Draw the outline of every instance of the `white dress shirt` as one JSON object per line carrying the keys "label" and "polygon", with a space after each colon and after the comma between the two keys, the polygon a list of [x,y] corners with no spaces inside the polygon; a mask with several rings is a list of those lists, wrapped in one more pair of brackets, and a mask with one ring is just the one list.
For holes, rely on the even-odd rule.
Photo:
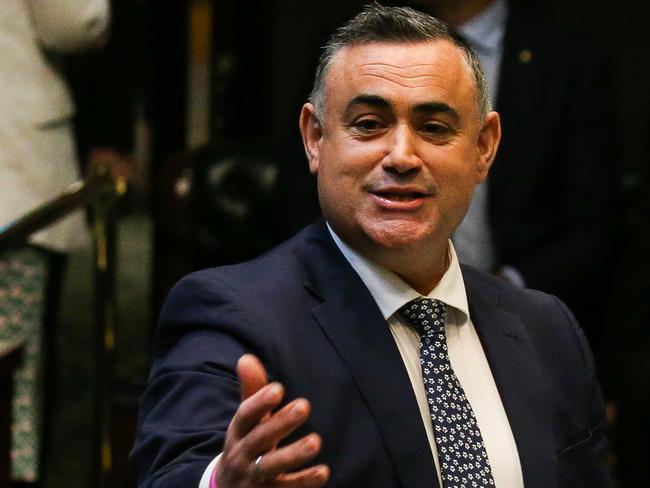
{"label": "white dress shirt", "polygon": [[[523,488],[523,478],[516,444],[488,362],[474,326],[470,318],[466,292],[459,262],[451,241],[449,247],[449,267],[437,285],[426,297],[441,301],[447,305],[446,332],[449,357],[455,373],[462,386],[475,414],[485,445],[497,488]],[[331,233],[336,244],[367,287],[377,304],[391,331],[408,372],[427,435],[441,485],[437,448],[421,371],[419,352],[419,336],[412,326],[396,313],[403,305],[421,296],[398,276],[368,260],[347,246],[330,228]]]}

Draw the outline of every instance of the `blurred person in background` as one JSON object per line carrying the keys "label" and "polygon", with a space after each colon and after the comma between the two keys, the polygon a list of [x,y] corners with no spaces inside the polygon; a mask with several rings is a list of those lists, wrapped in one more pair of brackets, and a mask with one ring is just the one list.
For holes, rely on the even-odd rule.
{"label": "blurred person in background", "polygon": [[80,161],[84,169],[91,169],[99,165],[108,166],[114,176],[129,179],[129,190],[133,190],[132,184],[143,183],[137,180],[136,169],[132,156],[134,145],[134,125],[136,96],[142,96],[145,73],[150,67],[141,59],[151,55],[144,53],[143,40],[144,8],[141,2],[110,0],[111,19],[110,23],[111,37],[101,49],[94,49],[66,59],[65,67],[67,80],[72,92],[75,105],[75,135]]}
{"label": "blurred person in background", "polygon": [[[0,180],[0,225],[5,225],[55,196],[78,178],[78,166],[72,124],[74,108],[68,88],[61,71],[60,56],[85,50],[102,44],[107,36],[110,13],[108,0],[3,0],[0,4],[0,150],[0,166],[2,173]],[[87,240],[82,213],[79,212],[31,236],[29,245],[0,253],[0,349],[24,342],[26,346],[25,361],[16,378],[12,433],[12,476],[16,486],[37,486],[42,472],[41,459],[42,445],[41,426],[43,413],[40,400],[43,323],[51,319],[51,308],[60,289],[63,261],[66,252]]]}

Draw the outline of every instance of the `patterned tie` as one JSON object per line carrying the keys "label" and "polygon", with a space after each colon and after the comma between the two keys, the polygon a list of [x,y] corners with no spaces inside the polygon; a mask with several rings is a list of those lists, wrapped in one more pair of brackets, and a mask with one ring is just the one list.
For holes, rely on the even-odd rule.
{"label": "patterned tie", "polygon": [[479,488],[495,486],[481,433],[471,406],[458,379],[453,371],[449,358],[445,332],[445,304],[433,299],[414,299],[398,311],[412,323],[420,335],[420,361],[424,383],[437,445],[443,488],[475,487]]}

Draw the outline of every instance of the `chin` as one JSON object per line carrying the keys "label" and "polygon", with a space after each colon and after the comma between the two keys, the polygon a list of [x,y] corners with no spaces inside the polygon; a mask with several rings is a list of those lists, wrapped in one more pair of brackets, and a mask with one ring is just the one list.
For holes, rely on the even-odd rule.
{"label": "chin", "polygon": [[387,250],[398,250],[405,251],[411,248],[419,247],[424,244],[429,244],[435,241],[436,230],[436,226],[433,222],[421,223],[417,223],[406,221],[390,221],[367,226],[365,232],[368,237],[377,247]]}

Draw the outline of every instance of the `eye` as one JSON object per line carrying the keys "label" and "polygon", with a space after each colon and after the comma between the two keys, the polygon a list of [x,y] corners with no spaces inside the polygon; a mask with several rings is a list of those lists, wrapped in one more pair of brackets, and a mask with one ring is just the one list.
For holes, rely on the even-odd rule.
{"label": "eye", "polygon": [[421,127],[421,131],[428,135],[437,136],[446,135],[450,135],[454,133],[453,129],[446,125],[438,122],[425,122]]}
{"label": "eye", "polygon": [[360,133],[365,134],[373,134],[381,130],[385,127],[381,121],[374,118],[367,118],[361,118],[356,120],[351,124],[352,128]]}

